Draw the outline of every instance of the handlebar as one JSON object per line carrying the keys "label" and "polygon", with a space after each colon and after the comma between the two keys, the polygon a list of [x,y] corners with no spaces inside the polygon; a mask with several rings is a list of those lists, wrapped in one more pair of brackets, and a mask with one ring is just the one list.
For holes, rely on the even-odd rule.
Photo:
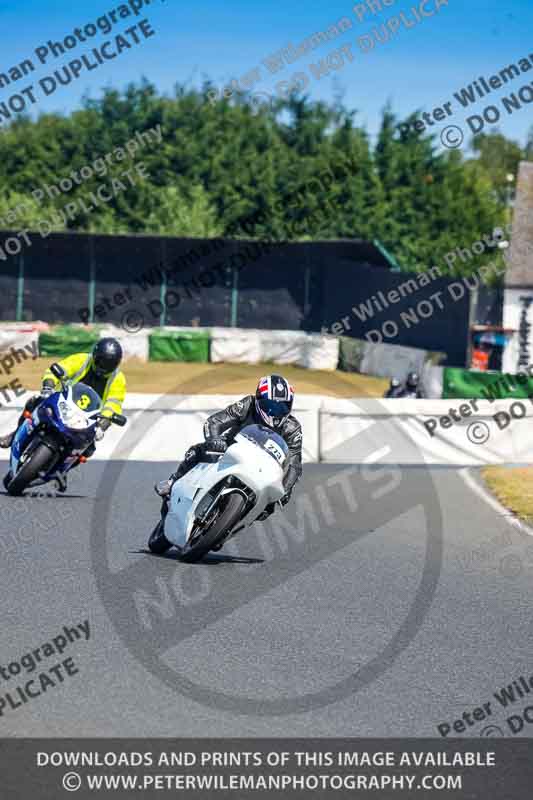
{"label": "handlebar", "polygon": [[95,418],[99,420],[104,419],[120,427],[125,426],[127,422],[127,418],[123,415],[115,413],[112,414],[111,417],[102,415],[104,413],[98,413]]}

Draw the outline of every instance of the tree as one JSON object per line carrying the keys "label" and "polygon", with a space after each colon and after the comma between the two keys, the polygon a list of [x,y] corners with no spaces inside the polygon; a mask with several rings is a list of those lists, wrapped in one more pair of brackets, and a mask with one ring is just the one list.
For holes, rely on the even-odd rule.
{"label": "tree", "polygon": [[[457,150],[442,154],[437,152],[433,137],[416,132],[413,124],[419,115],[415,113],[401,123],[401,128],[390,108],[385,108],[375,153],[376,165],[383,188],[385,201],[385,219],[378,231],[378,238],[396,258],[404,269],[422,270],[436,264],[444,273],[450,269],[444,259],[445,255],[459,246],[468,247],[486,234],[490,234],[495,226],[502,223],[502,209],[492,192],[490,180],[484,171],[472,169]],[[457,268],[462,274],[468,274],[485,261],[486,257],[459,264]]]}
{"label": "tree", "polygon": [[[533,128],[524,150],[500,133],[481,134],[473,139],[473,157],[467,158],[457,151],[443,153],[432,135],[414,131],[415,113],[402,129],[390,106],[385,107],[376,146],[372,148],[366,130],[357,121],[357,110],[345,108],[339,94],[331,104],[296,95],[256,108],[243,93],[209,103],[209,82],[199,90],[177,84],[171,96],[163,96],[145,79],[122,90],[105,89],[98,98],[85,97],[80,109],[69,115],[43,114],[36,120],[19,116],[0,136],[0,220],[14,207],[24,206],[22,217],[11,217],[13,225],[37,226],[43,214],[57,228],[105,233],[148,233],[181,236],[300,240],[354,238],[380,241],[405,270],[423,270],[437,263],[445,271],[444,255],[460,246],[466,248],[505,222],[509,197],[507,175],[516,173],[519,158],[533,158]],[[103,160],[139,133],[160,125],[164,138],[121,162],[111,157],[104,174],[93,174],[60,193],[56,186],[98,159]],[[108,191],[112,180],[142,161],[149,177],[124,187],[107,202],[97,204],[90,199],[104,183]],[[467,262],[456,262],[453,269],[467,275],[487,259],[486,253]],[[76,215],[62,223],[60,212],[69,203],[75,204]],[[38,205],[31,193],[46,187],[44,205]]]}
{"label": "tree", "polygon": [[146,220],[146,232],[170,236],[193,237],[219,237],[222,231],[222,227],[217,221],[216,212],[207,193],[199,183],[191,187],[188,197],[175,186],[168,186],[150,193],[150,200],[151,210]]}
{"label": "tree", "polygon": [[519,161],[525,157],[525,153],[517,142],[508,139],[498,131],[479,134],[472,139],[471,147],[477,155],[477,163],[488,175],[498,201],[504,207],[509,202],[510,186],[508,175],[517,176]]}
{"label": "tree", "polygon": [[[35,230],[39,229],[39,224],[47,221],[53,230],[63,230],[64,226],[60,219],[54,218],[53,207],[49,205],[41,205],[32,196],[10,190],[6,187],[0,191],[0,228],[8,230],[21,230],[26,229]],[[50,233],[50,227],[46,227],[46,231]]]}

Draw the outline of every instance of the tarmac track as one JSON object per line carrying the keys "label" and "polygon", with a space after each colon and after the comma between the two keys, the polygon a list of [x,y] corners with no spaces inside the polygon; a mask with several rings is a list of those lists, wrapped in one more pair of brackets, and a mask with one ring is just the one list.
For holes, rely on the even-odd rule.
{"label": "tarmac track", "polygon": [[[452,721],[490,699],[493,693],[521,675],[532,675],[533,540],[471,491],[456,468],[372,468],[355,465],[307,465],[295,498],[283,515],[238,537],[199,565],[183,565],[174,558],[148,555],[145,541],[159,514],[152,483],[168,474],[169,464],[134,462],[95,462],[85,465],[65,496],[12,498],[0,494],[0,576],[4,609],[0,638],[0,665],[7,665],[61,633],[63,627],[90,621],[90,639],[69,643],[62,656],[45,658],[34,671],[0,680],[2,696],[64,658],[73,657],[78,672],[13,710],[8,703],[0,717],[3,735],[34,736],[435,736],[438,724]],[[493,701],[492,717],[469,726],[463,735],[479,736],[490,722],[509,735],[505,711]]]}

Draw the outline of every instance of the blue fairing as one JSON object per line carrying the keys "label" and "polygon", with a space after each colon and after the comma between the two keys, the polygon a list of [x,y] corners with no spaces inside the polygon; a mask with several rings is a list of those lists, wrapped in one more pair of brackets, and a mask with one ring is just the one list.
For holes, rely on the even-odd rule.
{"label": "blue fairing", "polygon": [[[81,382],[55,393],[42,401],[34,411],[31,418],[26,418],[17,431],[12,444],[11,451],[10,466],[12,475],[16,474],[21,456],[28,448],[38,444],[44,440],[51,445],[54,450],[61,453],[60,457],[45,476],[38,483],[47,482],[57,475],[66,473],[77,462],[79,457],[94,440],[95,428],[101,403],[100,398],[94,390]],[[60,408],[64,412],[72,411],[88,421],[88,427],[81,429],[72,428],[65,424]]]}
{"label": "blue fairing", "polygon": [[11,450],[10,467],[14,475],[19,458],[25,447],[30,435],[30,425],[26,419],[17,431],[12,444]]}

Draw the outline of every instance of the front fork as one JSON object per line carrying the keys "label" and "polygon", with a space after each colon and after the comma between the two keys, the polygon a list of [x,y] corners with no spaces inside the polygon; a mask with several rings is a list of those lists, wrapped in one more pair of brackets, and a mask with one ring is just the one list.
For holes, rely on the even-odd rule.
{"label": "front fork", "polygon": [[20,458],[27,443],[34,430],[34,427],[31,420],[31,414],[25,414],[24,422],[20,425],[15,434],[11,448],[10,459],[10,470],[12,474],[15,474]]}

